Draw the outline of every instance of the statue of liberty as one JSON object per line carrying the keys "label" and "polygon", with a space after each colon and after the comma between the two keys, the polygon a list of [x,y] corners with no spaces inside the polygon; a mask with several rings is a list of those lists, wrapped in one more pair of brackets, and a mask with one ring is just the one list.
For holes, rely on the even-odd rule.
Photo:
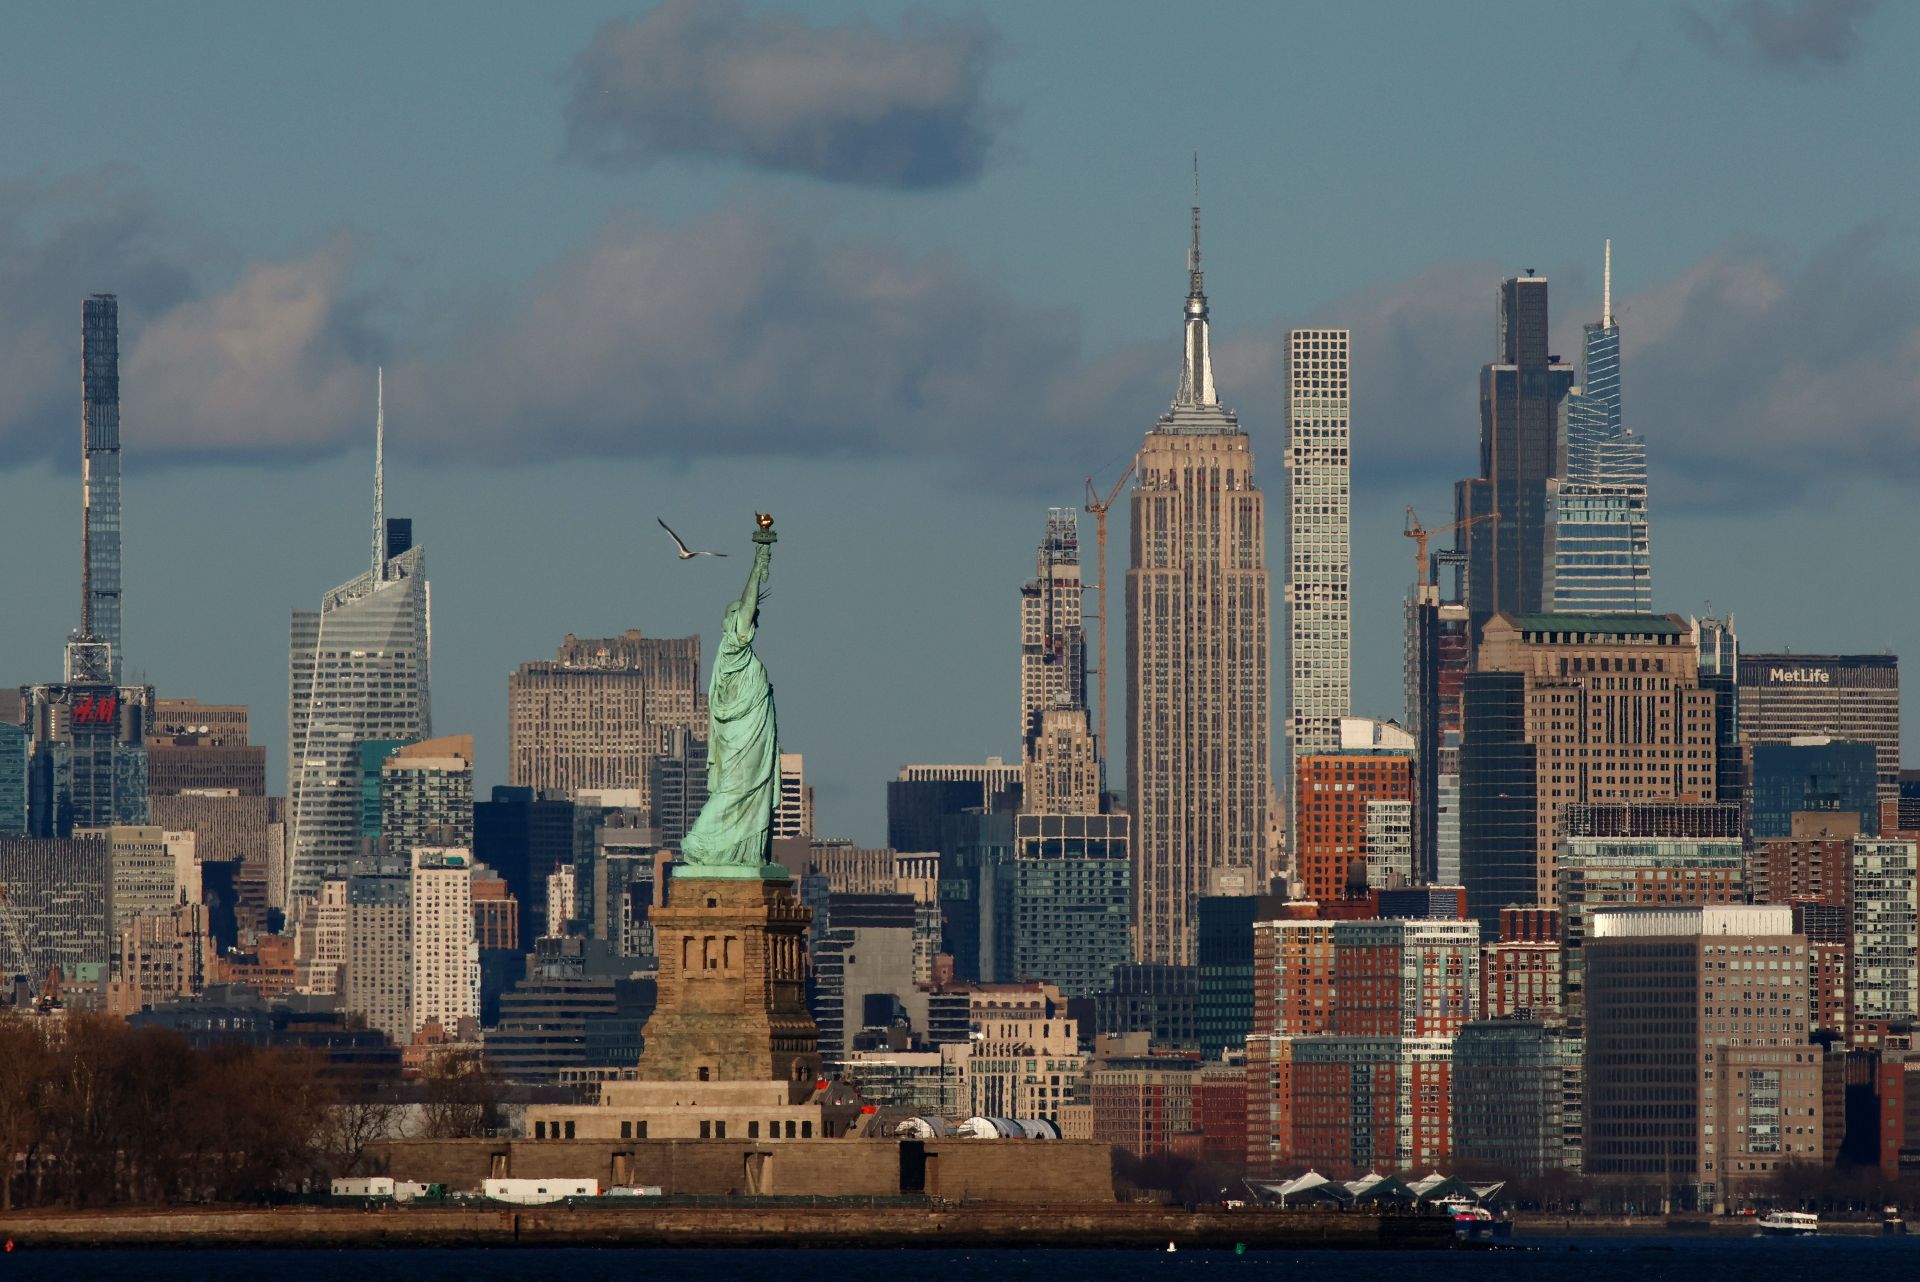
{"label": "statue of liberty", "polygon": [[714,662],[709,689],[708,800],[680,846],[686,866],[681,875],[706,878],[785,880],[787,871],[771,862],[772,817],[779,800],[779,751],[772,689],[764,667],[752,648],[773,545],[776,540],[770,515],[756,514],[755,557],[743,594],[726,608],[722,636]]}

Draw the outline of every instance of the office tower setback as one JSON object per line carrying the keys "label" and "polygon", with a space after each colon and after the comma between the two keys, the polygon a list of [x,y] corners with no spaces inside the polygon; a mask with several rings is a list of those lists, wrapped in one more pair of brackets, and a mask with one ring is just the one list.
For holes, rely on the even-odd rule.
{"label": "office tower setback", "polygon": [[1788,1163],[1820,1161],[1823,1123],[1821,1051],[1808,1041],[1808,973],[1805,937],[1794,934],[1787,906],[1729,906],[1611,909],[1597,914],[1587,948],[1585,1059],[1585,1173],[1593,1177],[1631,1177],[1654,1196],[1687,1209],[1707,1209],[1770,1186],[1773,1170]]}
{"label": "office tower setback", "polygon": [[1652,601],[1645,438],[1626,432],[1622,424],[1620,385],[1620,337],[1611,306],[1611,241],[1607,245],[1601,321],[1584,326],[1583,383],[1564,398],[1561,437],[1565,463],[1549,483],[1547,577],[1542,599],[1556,612],[1651,613]]}
{"label": "office tower setback", "polygon": [[1749,753],[1756,744],[1789,742],[1797,736],[1824,735],[1836,740],[1872,744],[1875,749],[1880,801],[1898,799],[1901,758],[1901,739],[1898,658],[1893,655],[1828,655],[1758,654],[1742,652],[1738,658],[1739,742]]}
{"label": "office tower setback", "polygon": [[291,626],[288,765],[292,896],[312,896],[326,878],[342,876],[359,851],[361,831],[361,743],[372,739],[412,741],[431,737],[430,679],[431,643],[429,593],[423,547],[413,546],[390,558],[384,509],[384,401],[377,414],[372,567],[325,594],[318,610],[294,610]]}
{"label": "office tower setback", "polygon": [[554,660],[523,663],[509,678],[509,730],[508,769],[510,784],[567,796],[582,790],[638,789],[644,807],[649,797],[648,761],[662,750],[663,734],[674,727],[706,732],[705,699],[700,687],[701,640],[698,635],[679,638],[649,638],[630,628],[621,637],[583,640],[567,634]]}
{"label": "office tower setback", "polygon": [[1555,865],[1567,806],[1601,802],[1709,802],[1716,796],[1717,693],[1700,685],[1693,631],[1676,615],[1497,615],[1485,625],[1474,672],[1466,678],[1462,761],[1462,875],[1472,912],[1492,935],[1502,906],[1555,903]]}
{"label": "office tower setback", "polygon": [[1146,437],[1135,461],[1131,508],[1131,562],[1127,577],[1128,783],[1135,824],[1135,953],[1144,960],[1191,965],[1195,954],[1194,903],[1203,894],[1250,894],[1268,881],[1268,808],[1271,796],[1269,674],[1269,583],[1264,561],[1263,497],[1254,482],[1251,443],[1234,414],[1218,402],[1212,374],[1208,307],[1200,264],[1198,207],[1194,209],[1182,374],[1173,405]]}
{"label": "office tower setback", "polygon": [[1086,636],[1082,623],[1082,585],[1079,561],[1077,514],[1071,507],[1049,508],[1046,530],[1036,555],[1036,576],[1021,589],[1020,641],[1020,707],[1019,740],[1023,745],[1036,733],[1038,716],[1053,707],[1086,708]]}
{"label": "office tower setback", "polygon": [[96,294],[83,301],[82,384],[82,472],[84,504],[82,625],[69,649],[68,683],[118,685],[122,668],[120,396],[118,362],[118,312],[116,295]]}
{"label": "office tower setback", "polygon": [[1028,743],[1022,810],[1035,814],[1095,814],[1101,809],[1102,794],[1098,752],[1084,707],[1054,706],[1037,713]]}
{"label": "office tower setback", "polygon": [[1342,719],[1351,714],[1350,332],[1342,329],[1295,329],[1288,334],[1286,488],[1288,535],[1284,601],[1287,613],[1288,737],[1293,760],[1339,748]]}

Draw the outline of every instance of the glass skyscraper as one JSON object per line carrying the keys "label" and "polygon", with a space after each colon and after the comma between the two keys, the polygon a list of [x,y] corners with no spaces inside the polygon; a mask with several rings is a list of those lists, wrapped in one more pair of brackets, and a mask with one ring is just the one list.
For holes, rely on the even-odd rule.
{"label": "glass skyscraper", "polygon": [[1531,274],[1504,280],[1499,291],[1496,358],[1481,368],[1480,475],[1456,483],[1456,520],[1463,523],[1456,547],[1467,556],[1467,599],[1475,635],[1494,612],[1535,615],[1551,607],[1542,590],[1548,582],[1549,483],[1564,475],[1563,404],[1574,382],[1575,371],[1551,353],[1547,279]]}
{"label": "glass skyscraper", "polygon": [[373,562],[369,570],[324,595],[319,610],[294,610],[291,624],[288,771],[292,896],[313,896],[324,879],[343,877],[359,852],[362,829],[362,744],[370,740],[414,741],[431,738],[429,592],[422,546],[408,546],[401,552],[383,514],[383,416],[377,435]]}
{"label": "glass skyscraper", "polygon": [[1652,613],[1646,445],[1644,438],[1624,431],[1621,406],[1619,330],[1611,311],[1609,241],[1601,322],[1584,326],[1583,385],[1564,399],[1562,426],[1566,462],[1558,479],[1549,482],[1548,542],[1543,593],[1557,612]]}

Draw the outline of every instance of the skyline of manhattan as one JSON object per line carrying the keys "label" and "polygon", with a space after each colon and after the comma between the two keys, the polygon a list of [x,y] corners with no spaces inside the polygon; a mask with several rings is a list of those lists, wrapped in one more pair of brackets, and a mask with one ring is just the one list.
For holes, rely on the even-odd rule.
{"label": "skyline of manhattan", "polygon": [[[1017,755],[1005,727],[1015,700],[1017,594],[1049,504],[1074,501],[1086,473],[1107,484],[1172,393],[1186,194],[1179,149],[1131,172],[1130,188],[1165,205],[1129,255],[1077,293],[1121,292],[1131,300],[1112,355],[1076,367],[1081,386],[1043,383],[1042,417],[1064,422],[1057,439],[996,469],[968,461],[958,431],[974,408],[1003,415],[981,458],[1025,435],[1033,367],[973,360],[961,324],[918,355],[889,338],[881,352],[935,411],[899,419],[902,437],[933,431],[918,455],[877,446],[874,426],[861,422],[826,464],[787,464],[788,439],[832,441],[803,394],[797,424],[739,412],[738,460],[599,459],[618,423],[600,413],[598,439],[553,428],[555,460],[496,469],[455,463],[445,389],[420,372],[393,380],[390,512],[410,515],[435,556],[437,725],[479,733],[481,782],[503,781],[505,676],[516,662],[549,654],[564,633],[677,635],[707,627],[717,584],[670,563],[651,526],[658,512],[699,545],[721,546],[745,515],[716,511],[707,498],[719,478],[745,477],[788,532],[777,648],[786,738],[820,789],[821,831],[874,840],[883,780],[904,762]],[[283,699],[285,614],[346,575],[364,535],[373,362],[383,354],[418,360],[391,329],[362,354],[339,337],[303,348],[243,405],[269,424],[275,407],[319,434],[287,463],[250,444],[253,463],[184,461],[184,384],[218,344],[186,322],[220,312],[187,296],[173,305],[129,240],[109,280],[91,257],[70,269],[86,283],[3,309],[9,330],[58,337],[51,353],[19,341],[5,436],[60,462],[8,470],[0,494],[22,529],[49,529],[59,538],[8,540],[16,604],[0,638],[20,681],[52,677],[72,610],[72,303],[89,290],[119,290],[125,307],[127,662],[166,693],[251,703],[284,780],[274,719]],[[1887,598],[1894,514],[1857,500],[1874,462],[1831,430],[1840,462],[1805,500],[1778,492],[1791,483],[1722,436],[1730,479],[1715,494],[1700,426],[1673,395],[1674,371],[1725,360],[1715,341],[1690,339],[1670,281],[1645,285],[1652,250],[1624,210],[1599,225],[1616,242],[1629,415],[1650,440],[1661,610],[1734,610],[1750,649],[1876,651],[1894,642],[1901,618]],[[1434,523],[1454,479],[1471,471],[1474,372],[1492,352],[1491,295],[1500,278],[1536,264],[1556,282],[1557,351],[1573,353],[1575,326],[1596,316],[1598,236],[1586,241],[1586,213],[1534,228],[1555,255],[1457,267],[1412,296],[1427,327],[1446,327],[1447,359],[1397,360],[1391,309],[1334,296],[1310,307],[1314,319],[1355,328],[1355,712],[1398,715],[1398,612],[1410,549],[1397,531],[1406,501]],[[1293,305],[1253,287],[1266,274],[1243,166],[1202,139],[1220,385],[1272,469],[1282,421],[1260,342]],[[901,261],[844,251],[809,262],[810,286],[870,276],[844,307],[864,300],[881,329],[937,314],[900,311],[871,273]],[[264,307],[244,332],[262,337],[315,301],[296,272],[286,301],[243,274],[232,295]],[[1393,404],[1410,363],[1468,389],[1433,402],[1420,424]],[[51,275],[19,254],[19,228],[51,215],[16,181],[4,260],[13,274]],[[1039,314],[994,285],[970,315],[980,333]],[[1272,256],[1336,243],[1333,218],[1273,231]],[[662,236],[711,251],[740,229],[725,213]],[[948,678],[914,687],[900,645],[928,647]],[[825,401],[860,402],[860,362],[832,372]],[[909,259],[900,294],[949,286],[939,267]],[[1808,574],[1843,546],[1862,557],[1854,576]],[[625,352],[625,332],[598,333],[613,309],[586,312],[582,329]],[[647,325],[638,325],[633,387],[648,387]],[[1824,313],[1789,288],[1788,327]],[[742,377],[796,369],[751,351]],[[1727,279],[1764,294],[1757,258]],[[1887,417],[1910,422],[1910,406],[1881,386]],[[541,407],[523,406],[525,435],[537,442]],[[544,336],[564,367],[568,329]],[[235,425],[211,412],[200,425],[215,436]],[[59,388],[23,412],[47,374]],[[888,693],[855,698],[868,675]],[[857,314],[830,339],[860,334]],[[668,187],[678,161],[651,170]],[[913,402],[896,389],[880,408]],[[812,180],[838,195],[845,180]]]}

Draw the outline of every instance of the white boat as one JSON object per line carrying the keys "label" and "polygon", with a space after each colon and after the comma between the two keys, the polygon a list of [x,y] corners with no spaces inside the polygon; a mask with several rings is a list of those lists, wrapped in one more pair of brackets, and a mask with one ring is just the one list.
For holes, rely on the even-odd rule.
{"label": "white boat", "polygon": [[1756,1224],[1762,1235],[1773,1236],[1811,1236],[1819,1233],[1819,1220],[1816,1214],[1800,1212],[1775,1210],[1768,1212],[1757,1219]]}

